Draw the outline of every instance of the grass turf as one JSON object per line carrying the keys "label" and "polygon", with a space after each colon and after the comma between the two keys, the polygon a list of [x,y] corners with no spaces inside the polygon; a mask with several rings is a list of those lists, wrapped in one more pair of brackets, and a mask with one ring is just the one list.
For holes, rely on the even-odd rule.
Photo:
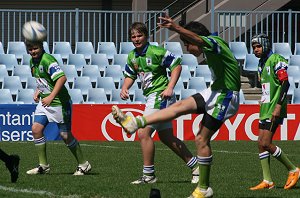
{"label": "grass turf", "polygon": [[[32,176],[26,175],[26,171],[32,168],[38,164],[36,151],[33,142],[1,142],[0,147],[9,154],[17,154],[21,156],[20,167],[20,176],[18,182],[15,184],[10,183],[9,173],[4,164],[0,168],[1,173],[0,180],[0,197],[13,197],[24,198],[47,197],[70,197],[119,198],[148,198],[151,188],[156,188],[160,190],[162,198],[188,197],[197,185],[190,183],[191,177],[191,173],[183,161],[164,145],[160,142],[155,142],[156,148],[155,166],[158,182],[154,184],[142,185],[131,185],[130,182],[137,179],[141,176],[142,166],[142,156],[139,142],[81,142],[82,149],[86,157],[90,162],[92,166],[92,172],[85,176],[74,176],[72,175],[75,170],[77,165],[75,160],[71,153],[61,141],[47,142],[47,148],[48,160],[51,167],[50,174],[46,175],[36,175]],[[285,197],[294,198],[299,197],[300,193],[300,182],[293,190],[284,190],[283,187],[287,178],[288,173],[284,166],[272,157],[271,161],[272,175],[277,188],[270,190],[254,191],[250,191],[249,187],[256,185],[262,180],[262,174],[258,154],[257,143],[250,141],[212,141],[213,155],[213,163],[211,171],[211,186],[214,191],[214,197],[269,197]],[[276,143],[284,151],[297,166],[300,166],[300,141],[281,141]],[[193,154],[197,152],[193,141],[185,142]]]}

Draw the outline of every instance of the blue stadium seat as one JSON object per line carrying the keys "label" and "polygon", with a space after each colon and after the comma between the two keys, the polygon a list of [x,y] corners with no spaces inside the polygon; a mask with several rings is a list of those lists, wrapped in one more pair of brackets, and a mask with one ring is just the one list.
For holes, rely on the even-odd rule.
{"label": "blue stadium seat", "polygon": [[5,65],[0,65],[0,88],[2,88],[2,84],[4,80],[4,76],[5,77],[9,76]]}
{"label": "blue stadium seat", "polygon": [[135,92],[133,102],[144,103],[146,103],[145,96],[143,94],[143,90],[139,89],[135,89]]}
{"label": "blue stadium seat", "polygon": [[112,77],[114,81],[117,88],[119,88],[121,83],[120,82],[122,77],[123,79],[123,73],[122,69],[120,65],[110,65],[106,67],[105,77]]}
{"label": "blue stadium seat", "polygon": [[110,91],[119,88],[117,87],[116,87],[115,83],[112,77],[98,77],[97,80],[96,84],[96,88],[104,88],[106,90],[110,90]]}
{"label": "blue stadium seat", "polygon": [[180,64],[184,65],[188,65],[191,75],[194,76],[196,68],[198,64],[198,60],[197,57],[196,57],[192,54],[183,54],[182,57],[182,63]]}
{"label": "blue stadium seat", "polygon": [[181,90],[181,94],[180,97],[181,95],[180,100],[181,100],[185,99],[197,93],[196,89],[185,89]]}
{"label": "blue stadium seat", "polygon": [[300,69],[300,55],[291,55],[288,63],[290,68],[290,65],[292,67],[296,66],[297,67]]}
{"label": "blue stadium seat", "polygon": [[76,42],[75,47],[75,54],[84,54],[85,59],[89,62],[90,62],[91,56],[93,54],[95,54],[95,52],[92,42]]}
{"label": "blue stadium seat", "polygon": [[0,104],[12,104],[14,103],[11,93],[9,89],[0,89]]}
{"label": "blue stadium seat", "polygon": [[173,90],[176,96],[176,97],[178,101],[181,97],[181,90],[184,89],[185,89],[184,84],[181,78],[180,76]]}
{"label": "blue stadium seat", "polygon": [[189,81],[188,85],[188,89],[194,89],[198,92],[200,92],[205,89],[207,88],[206,83],[204,77],[192,77]]}
{"label": "blue stadium seat", "polygon": [[125,66],[127,62],[128,54],[115,54],[112,62],[113,65],[120,65],[124,66],[123,65]]}
{"label": "blue stadium seat", "polygon": [[88,90],[93,88],[92,85],[92,84],[89,77],[85,76],[83,77],[78,77],[74,79],[74,83],[73,88],[77,89],[81,89],[83,97],[84,97],[84,101],[86,101],[86,97],[88,93]]}
{"label": "blue stadium seat", "polygon": [[53,42],[53,47],[52,54],[61,54],[62,59],[66,62],[69,56],[69,54],[73,54],[70,42]]}
{"label": "blue stadium seat", "polygon": [[5,89],[10,89],[10,91],[13,97],[14,101],[15,101],[19,89],[23,89],[21,81],[19,76],[7,76],[9,77],[4,77],[2,88]]}
{"label": "blue stadium seat", "polygon": [[61,54],[51,54],[56,60],[57,61],[59,66],[60,66],[64,65],[63,60]]}
{"label": "blue stadium seat", "polygon": [[127,54],[134,49],[135,49],[135,47],[132,42],[120,42],[119,54]]}
{"label": "blue stadium seat", "polygon": [[64,66],[60,66],[62,70],[63,70],[65,75],[67,78],[68,83],[70,88],[72,88],[74,83],[75,78],[79,77],[78,76],[78,73],[76,69],[75,65],[62,65]]}
{"label": "blue stadium seat", "polygon": [[106,54],[108,59],[111,60],[113,60],[115,54],[117,54],[117,52],[116,47],[114,42],[98,42],[97,53],[98,54],[102,54],[100,53]]}
{"label": "blue stadium seat", "polygon": [[45,52],[49,54],[51,53],[49,47],[48,42],[47,41],[43,41],[43,47]]}
{"label": "blue stadium seat", "polygon": [[299,87],[296,89],[294,89],[294,96],[292,102],[292,104],[300,104],[300,88]]}
{"label": "blue stadium seat", "polygon": [[84,67],[83,65],[81,76],[88,76],[90,79],[94,88],[96,86],[97,78],[100,77],[101,77],[99,69],[97,65],[85,65]]}
{"label": "blue stadium seat", "polygon": [[33,77],[28,77],[26,81],[26,85],[25,88],[28,89],[34,89],[34,91],[37,87],[37,83],[35,78]]}
{"label": "blue stadium seat", "polygon": [[287,70],[288,75],[289,77],[293,77],[294,82],[297,84],[299,84],[300,82],[300,71],[299,67],[291,66],[289,66]]}
{"label": "blue stadium seat", "polygon": [[243,66],[243,70],[247,71],[256,72],[258,69],[259,59],[253,54],[247,54],[245,58],[245,60]]}
{"label": "blue stadium seat", "polygon": [[15,101],[19,102],[23,102],[25,104],[35,104],[35,100],[34,102],[33,98],[35,91],[35,89],[19,89],[18,92],[17,96],[17,100]]}
{"label": "blue stadium seat", "polygon": [[68,91],[71,98],[73,104],[80,104],[84,103],[84,99],[82,93],[80,89],[69,89]]}
{"label": "blue stadium seat", "polygon": [[247,53],[248,55],[248,50],[246,46],[246,43],[244,42],[229,42],[229,47],[232,52],[237,60],[244,61],[246,56]]}
{"label": "blue stadium seat", "polygon": [[95,102],[97,104],[103,104],[108,103],[107,97],[105,92],[104,88],[92,88],[94,89],[89,89],[88,92],[87,98],[87,102]]}
{"label": "blue stadium seat", "polygon": [[293,77],[289,76],[288,78],[290,86],[287,94],[288,102],[292,103],[290,102],[294,101],[294,91],[296,88],[296,87]]}
{"label": "blue stadium seat", "polygon": [[290,56],[292,55],[291,48],[289,44],[290,43],[273,43],[273,45],[272,49],[274,53],[277,53],[281,55],[287,60],[289,60]]}
{"label": "blue stadium seat", "polygon": [[82,70],[83,66],[87,64],[83,54],[69,54],[67,62],[67,65],[75,65],[75,67],[78,73],[78,75],[80,75]]}
{"label": "blue stadium seat", "polygon": [[22,84],[25,89],[27,79],[28,77],[32,77],[31,70],[31,68],[27,65],[16,65],[18,66],[14,66],[14,68],[13,75],[15,76],[19,76]]}
{"label": "blue stadium seat", "polygon": [[14,66],[18,65],[18,62],[16,56],[13,54],[0,54],[0,64],[1,64],[5,65],[9,75],[11,76],[14,68]]}
{"label": "blue stadium seat", "polygon": [[29,66],[30,65],[31,55],[29,54],[23,54],[21,61],[21,65],[28,65]]}
{"label": "blue stadium seat", "polygon": [[164,48],[173,53],[174,54],[176,55],[174,56],[180,57],[184,54],[183,53],[182,47],[180,43],[181,42],[165,42],[164,44]]}
{"label": "blue stadium seat", "polygon": [[7,47],[7,54],[15,54],[16,58],[20,60],[22,59],[23,55],[23,54],[27,54],[27,50],[24,42],[22,41],[9,41]]}
{"label": "blue stadium seat", "polygon": [[93,65],[98,65],[98,66],[101,76],[105,76],[105,71],[107,66],[109,66],[109,61],[106,54],[93,54],[92,53],[91,58],[90,64]]}
{"label": "blue stadium seat", "polygon": [[294,55],[300,55],[300,43],[295,43],[295,46]]}
{"label": "blue stadium seat", "polygon": [[0,54],[5,54],[5,53],[2,42],[0,40]]}
{"label": "blue stadium seat", "polygon": [[189,69],[188,65],[182,65],[181,75],[180,76],[184,84],[185,89],[186,88],[188,87],[188,83],[191,77],[192,77]]}
{"label": "blue stadium seat", "polygon": [[209,85],[211,83],[212,79],[211,72],[208,66],[209,65],[197,65],[195,73],[195,77],[204,77],[204,79],[207,85]]}

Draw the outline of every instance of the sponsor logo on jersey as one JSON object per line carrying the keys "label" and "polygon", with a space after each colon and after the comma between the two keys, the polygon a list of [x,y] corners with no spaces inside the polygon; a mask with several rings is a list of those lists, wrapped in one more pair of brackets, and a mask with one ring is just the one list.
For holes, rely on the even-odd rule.
{"label": "sponsor logo on jersey", "polygon": [[146,57],[146,62],[147,66],[151,66],[152,64],[152,59],[150,57]]}
{"label": "sponsor logo on jersey", "polygon": [[44,73],[44,69],[42,65],[39,65],[39,71],[40,73]]}
{"label": "sponsor logo on jersey", "polygon": [[266,66],[266,70],[268,74],[269,76],[270,74],[270,66]]}

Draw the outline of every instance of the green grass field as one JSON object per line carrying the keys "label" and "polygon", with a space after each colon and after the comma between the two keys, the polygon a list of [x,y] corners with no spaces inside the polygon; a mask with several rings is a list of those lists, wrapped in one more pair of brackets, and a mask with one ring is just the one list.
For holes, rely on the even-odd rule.
{"label": "green grass field", "polygon": [[[162,198],[184,198],[191,194],[196,185],[190,183],[191,175],[190,170],[186,167],[184,162],[176,156],[165,146],[159,142],[156,142],[156,173],[158,180],[157,184],[141,185],[131,185],[130,182],[136,179],[141,175],[142,167],[142,159],[140,147],[138,142],[81,142],[81,146],[87,158],[90,162],[92,166],[92,170],[90,174],[85,176],[73,176],[76,166],[75,160],[69,151],[61,141],[47,143],[49,161],[51,168],[50,174],[46,175],[27,176],[25,171],[37,165],[37,157],[33,142],[1,142],[0,145],[6,152],[19,154],[21,158],[20,165],[20,176],[18,182],[15,184],[10,183],[9,174],[3,163],[0,167],[1,174],[0,179],[0,197],[32,198],[35,197],[62,197],[75,198],[79,197],[110,198],[147,198],[151,188],[156,188],[160,190]],[[300,197],[300,181],[293,190],[284,190],[283,187],[287,178],[287,171],[280,163],[273,159],[271,160],[273,178],[277,188],[272,190],[254,191],[247,190],[252,186],[257,184],[262,180],[262,176],[256,142],[242,141],[233,142],[223,141],[212,142],[214,158],[211,174],[211,186],[214,191],[214,197],[242,197],[246,198],[255,197],[296,197]],[[293,162],[300,166],[300,141],[284,141],[280,142],[276,142],[288,155]],[[193,141],[185,142],[189,148],[195,153],[195,146]]]}

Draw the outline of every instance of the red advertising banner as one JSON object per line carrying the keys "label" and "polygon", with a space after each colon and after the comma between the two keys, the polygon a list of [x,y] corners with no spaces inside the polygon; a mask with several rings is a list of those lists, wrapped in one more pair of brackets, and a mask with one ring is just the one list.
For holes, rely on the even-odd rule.
{"label": "red advertising banner", "polygon": [[[113,118],[111,112],[111,105],[105,104],[106,105],[75,104],[73,107],[73,115],[72,130],[75,137],[79,140],[89,140],[112,141],[134,141],[138,140],[137,134],[127,135],[120,126]],[[257,140],[258,132],[258,127],[259,105],[240,105],[240,108],[237,114],[233,117],[225,122],[221,128],[212,138],[214,140],[228,140],[232,141],[239,140]],[[277,130],[274,137],[274,140],[300,140],[300,105],[288,105],[288,115],[284,122]],[[174,133],[180,140],[194,140],[196,134],[197,134],[199,127],[203,115],[189,114],[180,117],[173,121]],[[128,114],[141,115],[145,105],[132,105],[118,105],[122,110]],[[155,131],[154,136],[154,141],[159,139]]]}

